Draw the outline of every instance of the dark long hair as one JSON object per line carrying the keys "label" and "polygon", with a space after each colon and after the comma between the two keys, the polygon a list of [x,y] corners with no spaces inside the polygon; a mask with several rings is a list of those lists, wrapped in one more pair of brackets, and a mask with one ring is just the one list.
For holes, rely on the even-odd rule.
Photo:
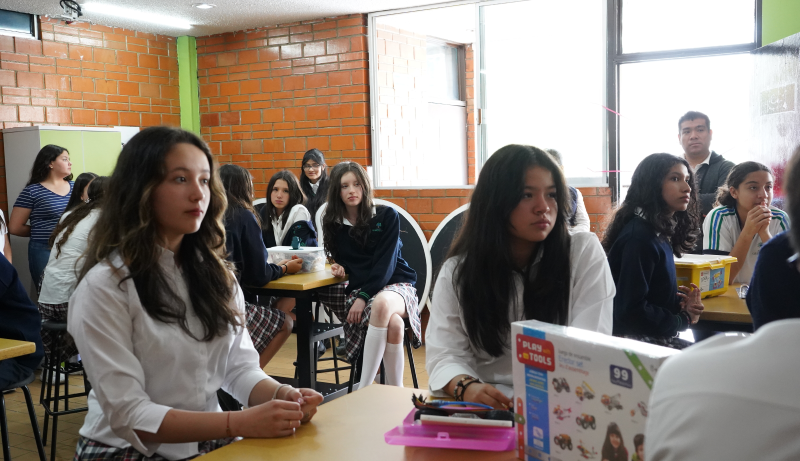
{"label": "dark long hair", "polygon": [[252,204],[252,199],[254,196],[254,191],[251,174],[246,169],[237,165],[229,164],[221,166],[218,171],[223,187],[224,187],[228,205],[226,212],[226,217],[230,211],[236,208],[242,208],[252,212],[260,224],[260,219]]}
{"label": "dark long hair", "polygon": [[[60,146],[48,144],[39,151],[34,161],[31,171],[29,181],[27,182],[26,187],[29,185],[43,182],[49,177],[50,171],[50,163],[54,161],[64,152],[69,153],[68,150]],[[71,174],[62,179],[66,181],[72,180],[73,175]]]}
{"label": "dark long hair", "polygon": [[[104,207],[86,251],[86,262],[79,277],[79,283],[91,268],[102,262],[109,262],[115,254],[119,255],[130,273],[121,280],[132,279],[143,307],[152,318],[165,323],[177,323],[185,333],[198,340],[209,341],[217,336],[226,334],[230,325],[241,326],[242,322],[237,312],[229,307],[236,281],[231,271],[233,267],[225,261],[225,231],[222,221],[227,202],[209,148],[197,135],[180,129],[158,126],[144,129],[129,140],[123,148],[109,182]],[[165,159],[175,146],[181,143],[193,145],[205,153],[211,172],[209,183],[210,194],[208,209],[198,231],[184,236],[177,256],[181,266],[194,312],[204,327],[204,335],[199,339],[189,329],[186,315],[187,305],[170,286],[159,260],[162,250],[159,244],[158,226],[152,205],[153,193],[166,177]]]}
{"label": "dark long hair", "polygon": [[727,177],[725,184],[718,189],[715,206],[723,205],[729,208],[736,208],[737,204],[737,200],[731,195],[730,190],[731,187],[738,189],[742,183],[750,173],[762,171],[769,173],[774,178],[775,176],[774,171],[767,166],[757,162],[752,161],[748,161],[736,165],[731,169]]}
{"label": "dark long hair", "polygon": [[[77,224],[89,215],[93,210],[101,208],[103,202],[105,189],[108,179],[107,177],[98,177],[90,183],[87,191],[88,203],[79,201],[77,206],[57,225],[50,237],[49,245],[52,249],[54,245],[57,252],[56,257],[60,256],[62,246],[67,241]],[[56,243],[56,240],[61,233],[62,235]]]}
{"label": "dark long hair", "polygon": [[[618,455],[621,453],[627,453],[622,435],[618,425],[612,421],[608,426],[606,435],[601,454],[602,459],[614,460],[618,459]],[[610,434],[614,434],[618,436],[620,440],[620,448],[615,450],[610,441]]]}
{"label": "dark long hair", "polygon": [[311,214],[312,220],[315,218],[316,211],[326,201],[329,184],[329,180],[327,172],[327,167],[323,153],[319,150],[314,148],[307,151],[304,155],[302,161],[303,166],[312,159],[322,167],[320,177],[317,183],[318,187],[316,194],[314,192],[311,183],[305,173],[305,169],[301,168],[300,183],[303,192],[307,198],[305,205]]}
{"label": "dark long hair", "polygon": [[673,254],[678,257],[693,250],[699,229],[700,217],[696,186],[691,188],[689,204],[686,211],[672,212],[663,198],[663,182],[672,167],[679,163],[686,166],[689,176],[689,184],[694,185],[694,172],[685,159],[668,153],[656,153],[646,157],[635,169],[627,195],[621,206],[610,216],[610,224],[601,243],[607,254],[627,223],[636,215],[638,209],[641,217],[651,224],[656,232],[671,244]]}
{"label": "dark long hair", "polygon": [[327,253],[335,260],[337,253],[335,241],[336,233],[343,224],[343,218],[347,215],[346,206],[341,197],[341,179],[346,174],[352,172],[361,186],[362,190],[362,200],[358,207],[358,215],[356,221],[348,231],[351,237],[365,246],[369,233],[369,222],[372,217],[373,201],[371,184],[369,178],[364,169],[360,164],[350,161],[346,161],[338,164],[332,168],[330,178],[330,185],[328,189],[327,204],[322,224],[324,237],[324,246]]}
{"label": "dark long hair", "polygon": [[262,210],[262,229],[268,231],[272,231],[272,220],[279,217],[278,211],[271,202],[271,194],[277,180],[283,180],[287,183],[289,191],[289,200],[283,212],[280,216],[282,227],[286,226],[290,211],[296,205],[303,204],[305,197],[300,187],[300,185],[295,175],[288,170],[284,169],[274,174],[268,184],[266,195],[266,202]]}
{"label": "dark long hair", "polygon": [[[783,185],[785,191],[786,203],[786,210],[790,219],[795,222],[800,222],[800,145],[795,150],[787,165]],[[790,237],[794,251],[800,253],[800,223],[790,227]]]}
{"label": "dark long hair", "polygon": [[523,270],[523,289],[524,318],[564,325],[568,322],[570,283],[570,239],[567,223],[569,210],[566,183],[562,172],[552,157],[539,148],[521,145],[508,145],[495,152],[482,168],[460,231],[451,247],[449,257],[463,257],[454,274],[454,286],[470,340],[476,347],[495,357],[500,356],[509,345],[510,330],[509,311],[512,307],[515,289],[515,266],[510,243],[510,215],[522,199],[527,171],[536,166],[550,171],[556,187],[557,217],[550,233],[540,245],[543,254],[534,278],[530,277],[529,270],[537,251]]}
{"label": "dark long hair", "polygon": [[72,193],[68,203],[64,211],[65,212],[71,211],[76,206],[82,202],[81,198],[83,191],[89,183],[99,176],[98,175],[90,172],[85,172],[78,175],[74,183]]}

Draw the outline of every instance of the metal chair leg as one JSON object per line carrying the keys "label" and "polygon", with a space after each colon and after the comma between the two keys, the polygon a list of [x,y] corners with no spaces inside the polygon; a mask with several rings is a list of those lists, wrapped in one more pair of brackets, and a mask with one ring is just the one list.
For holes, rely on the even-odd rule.
{"label": "metal chair leg", "polygon": [[0,431],[2,434],[2,438],[4,461],[11,461],[8,434],[8,428],[6,416],[6,412],[4,396],[0,392]]}
{"label": "metal chair leg", "polygon": [[25,396],[27,407],[37,449],[39,455],[40,461],[46,461],[46,458],[43,446],[43,442],[39,430],[38,423],[36,417],[30,392],[27,386],[22,386],[22,389]]}

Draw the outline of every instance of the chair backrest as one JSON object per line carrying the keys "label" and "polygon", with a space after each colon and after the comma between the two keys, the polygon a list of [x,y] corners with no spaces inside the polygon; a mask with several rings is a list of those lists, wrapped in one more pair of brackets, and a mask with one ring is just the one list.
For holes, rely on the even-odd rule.
{"label": "chair backrest", "polygon": [[469,207],[468,203],[458,208],[449,214],[437,227],[433,233],[429,244],[432,261],[432,282],[427,301],[429,309],[432,308],[431,303],[433,291],[439,271],[446,260],[448,252],[455,237],[461,228],[463,223],[464,213]]}
{"label": "chair backrest", "polygon": [[416,290],[421,310],[427,297],[431,283],[432,271],[431,255],[427,240],[421,228],[414,218],[405,210],[394,203],[380,199],[374,199],[374,205],[380,205],[389,206],[395,209],[400,216],[400,238],[403,244],[402,253],[402,257],[417,274]]}
{"label": "chair backrest", "polygon": [[318,246],[323,247],[324,246],[323,231],[322,224],[322,220],[324,216],[324,212],[327,206],[327,203],[323,203],[317,210],[314,219],[314,225],[316,226]]}
{"label": "chair backrest", "polygon": [[265,197],[263,198],[259,198],[253,201],[253,206],[266,203],[266,199]]}

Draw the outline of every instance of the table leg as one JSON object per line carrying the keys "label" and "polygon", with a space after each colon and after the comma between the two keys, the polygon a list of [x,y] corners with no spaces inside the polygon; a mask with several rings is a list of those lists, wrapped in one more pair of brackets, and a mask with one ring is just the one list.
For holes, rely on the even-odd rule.
{"label": "table leg", "polygon": [[297,327],[297,349],[298,355],[297,359],[298,383],[300,387],[314,389],[316,385],[316,373],[315,369],[316,355],[316,350],[311,343],[312,325],[313,321],[312,312],[312,302],[310,297],[297,298],[296,305]]}

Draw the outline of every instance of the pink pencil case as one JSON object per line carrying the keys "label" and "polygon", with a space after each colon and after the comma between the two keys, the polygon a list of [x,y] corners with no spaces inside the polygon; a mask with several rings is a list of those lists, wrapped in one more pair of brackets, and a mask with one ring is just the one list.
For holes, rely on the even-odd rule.
{"label": "pink pencil case", "polygon": [[416,409],[412,409],[401,425],[389,431],[384,436],[387,444],[422,447],[496,451],[508,451],[516,448],[515,433],[514,427],[500,428],[495,427],[425,424],[414,420]]}

